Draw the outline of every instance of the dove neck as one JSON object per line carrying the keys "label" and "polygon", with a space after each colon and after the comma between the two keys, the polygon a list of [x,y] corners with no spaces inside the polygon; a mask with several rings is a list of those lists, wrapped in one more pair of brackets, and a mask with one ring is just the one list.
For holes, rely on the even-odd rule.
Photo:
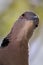
{"label": "dove neck", "polygon": [[32,35],[34,27],[33,22],[34,21],[30,21],[24,20],[25,21],[20,21],[22,22],[18,21],[16,22],[13,27],[10,33],[10,35],[8,35],[9,39],[11,42],[16,42],[14,41],[19,42],[28,42],[28,41]]}

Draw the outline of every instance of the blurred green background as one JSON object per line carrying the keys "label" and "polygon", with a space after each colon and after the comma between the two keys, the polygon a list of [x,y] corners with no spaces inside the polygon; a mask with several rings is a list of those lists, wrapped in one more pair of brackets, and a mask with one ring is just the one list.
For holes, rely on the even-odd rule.
{"label": "blurred green background", "polygon": [[[29,5],[28,5],[28,1],[27,0],[17,0],[15,1],[15,0],[12,0],[12,3],[8,7],[6,6],[6,3],[5,6],[6,6],[5,8],[5,10],[2,11],[0,11],[0,37],[6,36],[9,32],[14,23],[23,12],[29,10]],[[10,1],[10,0],[7,1]],[[8,4],[8,3],[7,3]],[[7,8],[6,7],[7,7]]]}

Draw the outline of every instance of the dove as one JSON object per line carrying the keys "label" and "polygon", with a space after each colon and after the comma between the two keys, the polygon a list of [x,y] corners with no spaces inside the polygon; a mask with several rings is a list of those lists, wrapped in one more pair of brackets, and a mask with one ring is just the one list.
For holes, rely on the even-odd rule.
{"label": "dove", "polygon": [[10,32],[3,40],[1,44],[0,51],[0,65],[29,65],[28,62],[28,55],[29,57],[28,52],[28,44],[29,40],[33,34],[34,30],[38,27],[39,21],[39,17],[33,12],[25,12],[22,14],[21,15],[18,19],[18,21],[17,19],[13,26]]}

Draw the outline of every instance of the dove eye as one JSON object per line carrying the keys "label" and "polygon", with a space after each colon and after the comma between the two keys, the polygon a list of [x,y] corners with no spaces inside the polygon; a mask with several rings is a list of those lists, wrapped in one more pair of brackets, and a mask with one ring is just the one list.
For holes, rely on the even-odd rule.
{"label": "dove eye", "polygon": [[25,15],[26,14],[22,14],[23,18]]}
{"label": "dove eye", "polygon": [[3,47],[3,48],[7,46],[8,46],[9,42],[9,39],[5,38],[4,37],[3,43],[2,41],[1,47]]}

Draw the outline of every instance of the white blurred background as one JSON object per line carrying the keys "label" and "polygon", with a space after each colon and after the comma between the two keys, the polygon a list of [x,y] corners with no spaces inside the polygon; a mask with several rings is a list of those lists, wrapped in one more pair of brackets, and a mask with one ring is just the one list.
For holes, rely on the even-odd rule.
{"label": "white blurred background", "polygon": [[8,34],[11,29],[12,26],[15,20],[18,20],[16,19],[20,16],[18,15],[22,15],[20,14],[23,13],[25,11],[31,10],[38,14],[38,15],[40,19],[39,27],[35,30],[32,37],[29,42],[30,47],[29,50],[29,65],[43,65],[43,0],[0,0],[0,46],[1,44],[1,43],[4,37]]}

